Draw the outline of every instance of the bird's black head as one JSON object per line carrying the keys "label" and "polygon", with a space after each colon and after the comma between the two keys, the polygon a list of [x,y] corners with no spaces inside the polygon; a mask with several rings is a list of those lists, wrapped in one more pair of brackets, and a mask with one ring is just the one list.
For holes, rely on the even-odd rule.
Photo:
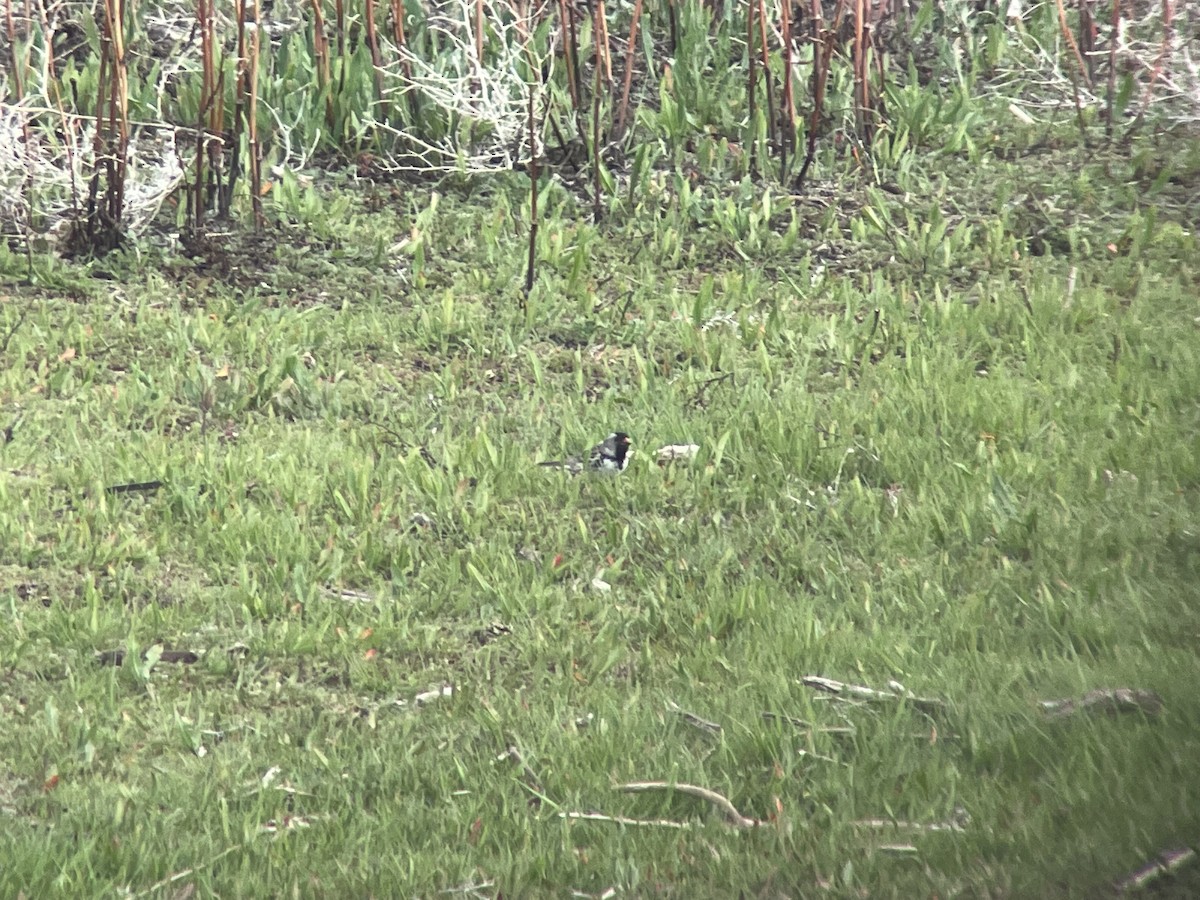
{"label": "bird's black head", "polygon": [[632,444],[632,440],[628,434],[623,432],[614,432],[611,439],[612,439],[618,460],[623,461],[627,454]]}

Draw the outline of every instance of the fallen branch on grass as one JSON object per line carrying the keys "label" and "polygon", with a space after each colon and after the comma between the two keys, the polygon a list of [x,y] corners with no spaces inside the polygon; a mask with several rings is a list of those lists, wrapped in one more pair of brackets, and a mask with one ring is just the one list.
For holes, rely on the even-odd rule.
{"label": "fallen branch on grass", "polygon": [[542,780],[525,759],[516,745],[513,744],[506,748],[505,752],[496,757],[496,762],[512,761],[520,767],[521,773],[518,783],[528,791],[534,799],[529,802],[539,805],[548,800]]}
{"label": "fallen branch on grass", "polygon": [[0,356],[7,352],[11,339],[24,321],[28,313],[28,307],[21,310],[15,321],[5,334],[3,339],[0,343]]}
{"label": "fallen branch on grass", "polygon": [[574,811],[567,811],[559,813],[560,818],[587,821],[599,821],[632,826],[661,827],[680,829],[688,829],[693,827],[693,823],[662,819],[656,820],[636,819],[620,816],[610,816],[599,813],[589,813]]}
{"label": "fallen branch on grass", "polygon": [[321,593],[330,598],[353,604],[371,604],[376,602],[379,598],[374,595],[364,592],[343,588],[337,588],[327,584],[322,586]]}
{"label": "fallen branch on grass", "polygon": [[706,394],[709,388],[727,381],[732,381],[734,373],[728,372],[721,375],[710,378],[701,383],[691,396],[690,401],[691,405],[705,406],[707,398]]}
{"label": "fallen branch on grass", "polygon": [[1173,873],[1197,857],[1196,852],[1188,847],[1163,851],[1157,858],[1117,882],[1114,887],[1118,893],[1125,893],[1135,890],[1139,890],[1160,877]]}
{"label": "fallen branch on grass", "polygon": [[930,833],[939,832],[965,832],[970,819],[969,815],[963,807],[956,807],[951,817],[945,821],[928,823],[876,818],[854,821],[853,825],[860,828],[879,829],[914,830]]}
{"label": "fallen branch on grass", "polygon": [[[728,824],[738,829],[746,829],[766,824],[762,821],[743,816],[726,797],[714,791],[691,783],[655,782],[634,782],[617,785],[616,790],[633,793],[661,790],[675,791],[705,800],[717,809]],[[610,822],[623,825],[688,829],[693,828],[695,823],[664,819],[649,820],[574,811],[560,812],[560,818],[576,820]]]}
{"label": "fallen branch on grass", "polygon": [[[106,486],[101,489],[100,493],[109,496],[116,496],[128,494],[153,494],[164,486],[164,482],[156,480],[147,482],[129,483]],[[54,514],[59,515],[74,510],[75,506],[73,501],[68,500],[66,504],[56,510]],[[82,499],[90,499],[94,494],[90,491],[85,491],[81,495]],[[208,488],[202,487],[201,494]]]}
{"label": "fallen branch on grass", "polygon": [[[106,486],[101,489],[99,493],[108,496],[139,495],[151,495],[168,486],[167,482],[159,480],[127,483]],[[55,511],[56,516],[76,509],[74,501],[69,501]],[[257,482],[248,482],[245,486],[245,496],[250,497],[257,488]],[[208,494],[211,486],[204,484],[195,487],[196,494],[202,496]],[[89,499],[96,495],[91,491],[84,491],[81,495],[81,499]],[[185,490],[187,486],[181,486],[181,490]]]}
{"label": "fallen branch on grass", "polygon": [[448,895],[460,894],[486,900],[491,897],[496,896],[496,892],[488,893],[484,892],[491,891],[494,887],[494,882],[489,881],[477,884],[467,883],[440,891],[441,894]]}
{"label": "fallen branch on grass", "polygon": [[803,748],[799,748],[796,752],[798,757],[802,759],[809,759],[821,762],[846,766],[848,767],[849,764],[830,756],[811,752]]}
{"label": "fallen branch on grass", "polygon": [[1110,715],[1139,711],[1149,716],[1157,715],[1161,711],[1163,704],[1161,697],[1151,690],[1119,688],[1117,689],[1099,689],[1091,691],[1078,700],[1070,698],[1055,700],[1041,701],[1040,706],[1049,718],[1056,719],[1064,718],[1079,713],[1102,713]]}
{"label": "fallen branch on grass", "polygon": [[[145,482],[120,484],[104,487],[103,492],[110,495],[117,495],[129,493],[152,493],[157,491],[164,486],[163,482],[159,480]],[[201,494],[207,489],[202,486]]]}
{"label": "fallen branch on grass", "polygon": [[[839,737],[852,737],[856,735],[857,731],[853,725],[841,726],[819,726],[802,719],[765,710],[761,715],[764,720],[771,721],[779,721],[807,731],[814,735],[823,734]],[[918,732],[910,734],[911,738],[932,744],[936,743],[940,740],[956,740],[958,736],[952,733],[940,736],[936,726],[932,726],[930,732]]]}
{"label": "fallen branch on grass", "polygon": [[[205,862],[177,871],[135,894],[126,891],[127,895],[137,898],[147,897],[158,893],[164,888],[190,877],[203,870],[211,867],[228,855],[246,849],[250,844],[246,842],[228,847]],[[285,831],[291,831],[311,827],[315,822],[330,818],[324,815],[312,816],[302,816],[286,815],[279,821],[272,819],[259,826],[258,834],[278,834]],[[186,896],[181,892],[177,892],[178,896]]]}
{"label": "fallen branch on grass", "polygon": [[848,684],[819,676],[812,675],[801,677],[801,683],[808,687],[823,691],[843,700],[858,700],[870,702],[891,702],[904,701],[925,712],[943,711],[946,703],[940,699],[919,697],[910,693],[901,685],[895,682],[891,682],[892,691],[884,691],[863,686]]}
{"label": "fallen branch on grass", "polygon": [[399,447],[402,453],[408,453],[415,447],[418,451],[421,458],[427,464],[430,469],[448,471],[432,454],[425,445],[408,441],[395,430],[383,423],[375,421],[370,421],[366,423],[372,425],[386,433],[392,440],[394,444]]}
{"label": "fallen branch on grass", "polygon": [[170,875],[132,896],[138,898],[145,897],[155,894],[164,888],[191,876],[204,869],[209,868],[229,854],[244,848],[245,844],[239,844],[227,848],[205,862],[181,870]]}
{"label": "fallen branch on grass", "polygon": [[808,730],[815,733],[845,736],[854,736],[857,729],[853,726],[818,726],[799,718],[768,711],[764,711],[761,715],[764,720],[784,722],[797,728]]}
{"label": "fallen branch on grass", "polygon": [[[158,656],[157,662],[190,665],[199,661],[200,655],[192,651],[167,650],[163,649]],[[125,649],[116,649],[107,651],[97,651],[97,661],[102,666],[114,666],[119,667],[124,664],[126,653]],[[146,660],[151,647],[141,653],[141,660]]]}
{"label": "fallen branch on grass", "polygon": [[620,785],[616,789],[625,792],[636,793],[663,790],[675,791],[704,800],[711,804],[721,813],[728,823],[737,828],[744,829],[763,825],[762,821],[743,816],[726,797],[714,791],[700,786],[684,783],[662,782],[633,782]]}
{"label": "fallen branch on grass", "polygon": [[378,713],[386,709],[397,711],[419,710],[436,701],[454,697],[454,686],[449,683],[445,683],[440,686],[417,694],[413,698],[411,702],[405,698],[398,698],[390,702],[377,706],[352,705],[350,708],[359,718],[367,719],[369,728],[375,729]]}
{"label": "fallen branch on grass", "polygon": [[609,900],[617,896],[617,889],[610,887],[601,892],[594,894],[572,889],[569,895],[574,898],[581,898],[581,900]]}
{"label": "fallen branch on grass", "polygon": [[491,891],[494,887],[494,882],[489,881],[478,884],[467,883],[440,891],[442,895],[451,895],[460,894],[486,900],[491,897],[496,896],[496,892],[488,893],[484,892]]}
{"label": "fallen branch on grass", "polygon": [[264,834],[278,834],[312,827],[316,822],[328,819],[326,815],[305,816],[288,814],[277,820],[273,818],[260,825],[257,833]]}
{"label": "fallen branch on grass", "polygon": [[722,725],[702,718],[682,708],[672,700],[668,700],[667,705],[669,710],[677,714],[687,723],[703,731],[713,734],[720,734],[722,731]]}

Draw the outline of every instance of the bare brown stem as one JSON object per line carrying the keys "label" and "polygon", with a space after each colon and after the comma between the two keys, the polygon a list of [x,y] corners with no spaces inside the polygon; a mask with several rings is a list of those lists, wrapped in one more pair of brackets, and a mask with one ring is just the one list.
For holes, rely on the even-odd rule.
{"label": "bare brown stem", "polygon": [[534,64],[531,42],[532,30],[532,21],[527,20],[526,26],[522,31],[522,36],[529,54],[528,126],[529,158],[528,168],[531,190],[530,217],[530,228],[527,267],[522,304],[522,309],[526,308],[535,281],[536,247],[538,228],[538,151],[535,112],[536,90],[540,71]]}
{"label": "bare brown stem", "polygon": [[1116,52],[1120,27],[1120,21],[1121,5],[1120,0],[1113,0],[1109,46],[1109,59],[1106,104],[1106,137],[1111,139],[1114,126],[1116,83]]}
{"label": "bare brown stem", "polygon": [[809,119],[806,140],[806,156],[796,179],[797,190],[802,185],[815,156],[817,138],[824,113],[826,87],[837,35],[844,9],[844,0],[838,0],[833,27],[826,27],[820,0],[811,0],[811,13],[813,24],[812,40],[814,44],[812,82],[813,104]]}
{"label": "bare brown stem", "polygon": [[[314,15],[313,24],[313,42],[314,54],[318,79],[318,88],[322,90],[330,85],[330,64],[328,43],[325,33],[325,23],[322,8],[322,0],[310,0]],[[334,122],[334,111],[332,90],[326,95],[326,117],[327,125],[332,129]]]}
{"label": "bare brown stem", "polygon": [[[121,224],[124,201],[124,185],[127,168],[128,126],[127,81],[123,26],[124,9],[122,0],[105,0],[103,7],[100,62],[97,80],[96,109],[96,130],[93,142],[93,172],[90,180],[86,213],[81,227],[77,225],[71,241],[73,251],[91,255],[103,254],[118,246],[121,239]],[[100,190],[101,181],[104,186],[103,197]]]}
{"label": "bare brown stem", "polygon": [[375,17],[375,0],[364,0],[365,6],[365,37],[372,60],[373,74],[377,102],[380,106],[381,115],[385,120],[388,116],[388,106],[384,92],[383,65]]}
{"label": "bare brown stem", "polygon": [[792,25],[790,0],[786,0],[781,5],[781,21],[780,25],[783,38],[782,56],[784,69],[783,76],[781,121],[782,131],[780,146],[780,179],[784,179],[788,166],[789,155],[794,153],[795,137],[795,103],[793,87]]}
{"label": "bare brown stem", "polygon": [[605,83],[611,85],[613,80],[612,73],[609,32],[607,26],[607,19],[604,0],[594,0],[595,4],[596,20],[595,35],[594,39],[600,52],[603,63]]}
{"label": "bare brown stem", "polygon": [[755,51],[755,20],[758,7],[757,0],[748,0],[747,25],[747,50],[748,64],[747,91],[749,111],[748,119],[749,123],[749,168],[752,175],[757,175],[757,142],[755,138],[754,126],[757,108],[756,103],[756,87],[757,77]]}
{"label": "bare brown stem", "polygon": [[1163,0],[1162,13],[1163,35],[1159,54],[1150,73],[1150,78],[1144,92],[1143,108],[1149,104],[1152,90],[1164,70],[1166,60],[1170,58],[1171,49],[1174,31],[1174,0]]}
{"label": "bare brown stem", "polygon": [[563,56],[567,79],[568,89],[572,102],[573,111],[576,116],[580,115],[581,105],[580,90],[578,80],[576,29],[574,6],[566,0],[558,0],[559,15],[563,30]]}
{"label": "bare brown stem", "polygon": [[[261,45],[261,29],[255,28],[251,37],[246,75],[246,91],[248,111],[247,133],[248,137],[248,159],[250,175],[250,191],[255,230],[262,230],[265,224],[262,206],[261,164],[257,122],[258,92],[258,75]],[[254,0],[255,21],[260,21],[261,12],[259,0]]]}
{"label": "bare brown stem", "polygon": [[405,13],[403,0],[391,0],[391,4],[393,31],[393,38],[400,51],[400,65],[406,81],[411,82],[413,76],[412,65],[407,53],[403,52],[407,45],[404,24]]}
{"label": "bare brown stem", "polygon": [[628,109],[631,91],[633,74],[636,62],[637,38],[643,7],[644,0],[635,0],[627,47],[625,72],[623,82],[621,99],[619,105],[613,137],[614,142],[623,136],[627,123]]}
{"label": "bare brown stem", "polygon": [[867,141],[866,126],[866,116],[869,99],[869,86],[865,63],[864,30],[866,11],[865,0],[855,0],[854,13],[854,35],[853,64],[855,84],[855,101],[854,112],[856,133],[861,140]]}
{"label": "bare brown stem", "polygon": [[484,13],[484,0],[476,0],[474,7],[475,36],[475,51],[477,64],[482,67],[483,63]]}
{"label": "bare brown stem", "polygon": [[600,140],[601,74],[605,48],[598,38],[601,33],[600,27],[603,20],[603,1],[599,0],[595,5],[594,46],[595,50],[592,107],[592,152],[593,194],[593,216],[595,224],[602,220],[601,167],[601,147]]}
{"label": "bare brown stem", "polygon": [[1063,0],[1056,0],[1056,5],[1060,27],[1065,40],[1072,52],[1079,72],[1084,78],[1085,84],[1090,88],[1091,82],[1086,65],[1083,59],[1078,45],[1068,25]]}
{"label": "bare brown stem", "polygon": [[777,142],[777,117],[774,110],[774,93],[773,76],[770,68],[769,49],[767,35],[766,10],[764,0],[757,0],[757,15],[759,30],[760,51],[762,59],[762,68],[766,98],[767,134],[769,144],[774,146]]}

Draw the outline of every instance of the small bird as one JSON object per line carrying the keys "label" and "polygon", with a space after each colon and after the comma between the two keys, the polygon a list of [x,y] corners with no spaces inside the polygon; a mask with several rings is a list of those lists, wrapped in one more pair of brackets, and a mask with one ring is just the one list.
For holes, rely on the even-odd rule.
{"label": "small bird", "polygon": [[[614,432],[590,450],[586,463],[586,468],[590,471],[609,474],[616,474],[625,470],[632,454],[631,447],[632,442],[628,434],[621,432]],[[578,475],[585,469],[585,463],[580,457],[572,457],[564,460],[540,462],[539,466],[563,469],[573,475]]]}

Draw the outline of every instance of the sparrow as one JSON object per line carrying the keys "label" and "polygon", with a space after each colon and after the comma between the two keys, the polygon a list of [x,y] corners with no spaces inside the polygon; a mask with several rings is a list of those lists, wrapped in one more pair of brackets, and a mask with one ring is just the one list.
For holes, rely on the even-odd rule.
{"label": "sparrow", "polygon": [[591,449],[586,462],[577,456],[563,460],[540,462],[539,466],[563,469],[573,475],[579,475],[585,468],[590,471],[608,474],[616,474],[625,470],[632,454],[630,437],[625,432],[615,432]]}

